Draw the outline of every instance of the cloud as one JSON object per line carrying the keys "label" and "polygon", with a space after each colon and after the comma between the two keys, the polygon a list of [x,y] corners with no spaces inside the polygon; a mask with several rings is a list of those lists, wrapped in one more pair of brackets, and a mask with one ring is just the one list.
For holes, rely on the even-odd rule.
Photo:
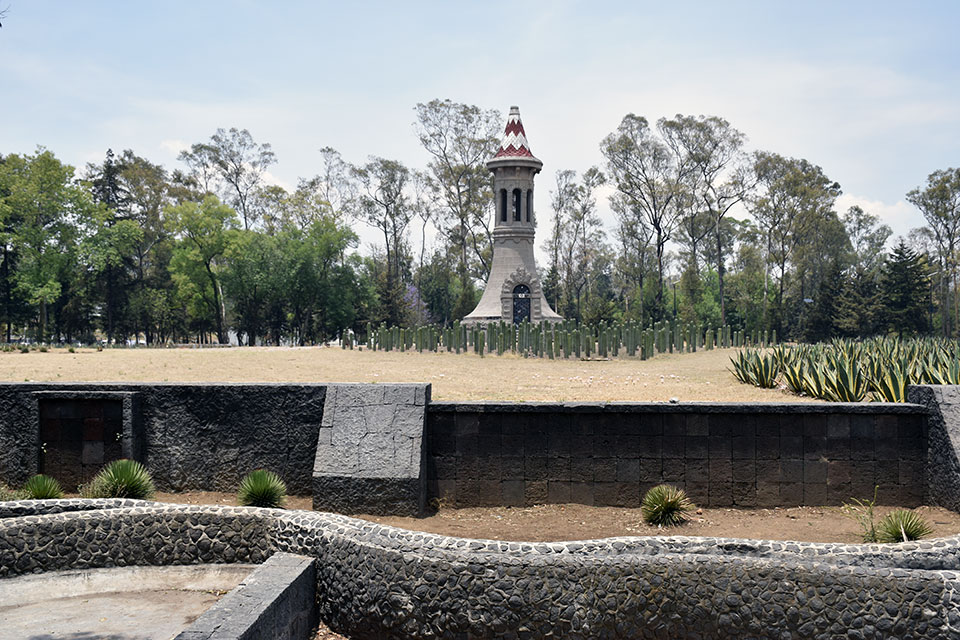
{"label": "cloud", "polygon": [[897,236],[906,236],[911,229],[922,226],[926,224],[920,212],[912,205],[904,200],[900,200],[892,204],[849,193],[844,193],[836,199],[836,211],[842,216],[851,206],[859,206],[867,213],[878,216],[883,224],[887,225],[894,231],[888,244],[890,245]]}
{"label": "cloud", "polygon": [[167,152],[175,157],[182,151],[189,149],[190,145],[182,140],[178,139],[165,139],[160,142],[159,148]]}

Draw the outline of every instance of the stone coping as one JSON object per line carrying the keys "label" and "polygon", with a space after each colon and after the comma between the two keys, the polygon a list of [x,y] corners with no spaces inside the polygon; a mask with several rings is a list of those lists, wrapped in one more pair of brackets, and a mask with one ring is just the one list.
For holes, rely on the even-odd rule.
{"label": "stone coping", "polygon": [[481,413],[555,413],[559,412],[578,413],[642,413],[749,414],[913,414],[927,415],[928,409],[920,404],[872,402],[868,403],[835,403],[817,402],[801,403],[757,402],[746,403],[726,402],[505,402],[486,401],[476,402],[432,401],[428,407],[428,412]]}
{"label": "stone coping", "polygon": [[0,573],[7,575],[71,568],[141,564],[192,564],[204,562],[263,562],[278,551],[316,558],[318,614],[332,628],[357,640],[380,638],[704,638],[708,637],[795,638],[957,638],[960,625],[960,536],[893,545],[785,542],[675,536],[536,543],[463,539],[410,531],[335,514],[236,507],[139,503],[135,506],[112,505],[102,509],[10,517],[0,521]]}
{"label": "stone coping", "polygon": [[313,558],[278,552],[257,567],[237,586],[196,619],[188,628],[176,636],[174,640],[257,640],[263,638],[298,640],[307,640],[316,626],[316,566]]}
{"label": "stone coping", "polygon": [[825,543],[675,535],[618,537],[556,542],[505,541],[452,537],[404,529],[338,514],[311,511],[204,505],[188,505],[125,499],[62,499],[0,502],[0,513],[7,513],[0,525],[0,537],[5,525],[26,518],[25,522],[40,523],[50,515],[102,517],[106,514],[201,514],[228,517],[240,517],[299,526],[311,526],[357,538],[383,549],[416,550],[423,553],[454,554],[461,556],[483,556],[496,555],[518,558],[531,556],[575,556],[612,557],[629,555],[648,556],[675,554],[689,554],[743,558],[783,559],[798,562],[815,562],[841,566],[960,571],[960,535],[904,543],[876,544]]}

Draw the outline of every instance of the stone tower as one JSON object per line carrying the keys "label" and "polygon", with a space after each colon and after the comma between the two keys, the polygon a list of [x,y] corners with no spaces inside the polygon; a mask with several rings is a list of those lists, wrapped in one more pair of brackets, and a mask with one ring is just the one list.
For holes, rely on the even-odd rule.
{"label": "stone tower", "polygon": [[489,277],[479,304],[463,321],[464,324],[482,324],[502,321],[518,323],[526,319],[534,323],[544,321],[557,322],[563,319],[552,310],[543,293],[534,259],[534,241],[536,222],[533,203],[534,177],[542,169],[542,162],[533,155],[526,138],[518,107],[512,105],[500,149],[486,165],[494,173],[494,190],[496,205],[496,216],[493,234],[493,261]]}

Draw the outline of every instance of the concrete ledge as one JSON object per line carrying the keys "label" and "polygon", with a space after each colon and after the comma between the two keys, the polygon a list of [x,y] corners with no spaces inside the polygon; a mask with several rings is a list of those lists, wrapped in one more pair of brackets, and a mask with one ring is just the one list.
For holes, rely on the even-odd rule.
{"label": "concrete ledge", "polygon": [[854,414],[911,414],[926,415],[928,410],[923,404],[871,402],[855,403],[830,403],[824,402],[784,403],[761,402],[747,403],[719,402],[684,402],[680,403],[658,402],[448,402],[439,401],[430,403],[428,411],[432,413],[450,412],[459,413],[574,413],[578,412],[597,413],[673,413],[696,414]]}
{"label": "concrete ledge", "polygon": [[175,640],[307,640],[317,623],[315,559],[286,553],[276,553],[256,569],[239,585],[198,618],[193,624],[177,636]]}

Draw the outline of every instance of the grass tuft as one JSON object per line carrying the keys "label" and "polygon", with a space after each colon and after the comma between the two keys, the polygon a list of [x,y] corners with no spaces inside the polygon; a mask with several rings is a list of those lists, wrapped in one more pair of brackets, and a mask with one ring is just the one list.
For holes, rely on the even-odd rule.
{"label": "grass tuft", "polygon": [[242,479],[238,492],[238,502],[244,506],[249,506],[273,508],[283,508],[286,496],[286,487],[284,482],[276,473],[266,470],[255,470]]}
{"label": "grass tuft", "polygon": [[897,509],[882,518],[877,527],[877,541],[884,543],[894,543],[918,540],[932,534],[932,529],[922,516],[914,512],[903,509]]}
{"label": "grass tuft", "polygon": [[81,496],[89,498],[120,498],[147,499],[153,496],[155,489],[151,476],[144,466],[138,462],[127,459],[120,459],[112,462],[105,466],[91,482],[81,488]]}
{"label": "grass tuft", "polygon": [[696,508],[683,490],[667,484],[663,484],[652,488],[645,495],[641,504],[641,511],[644,521],[649,524],[657,526],[675,526],[683,523],[687,520],[686,513]]}
{"label": "grass tuft", "polygon": [[31,477],[24,485],[21,491],[29,499],[59,499],[63,497],[64,493],[60,483],[53,477],[42,474],[38,474]]}

